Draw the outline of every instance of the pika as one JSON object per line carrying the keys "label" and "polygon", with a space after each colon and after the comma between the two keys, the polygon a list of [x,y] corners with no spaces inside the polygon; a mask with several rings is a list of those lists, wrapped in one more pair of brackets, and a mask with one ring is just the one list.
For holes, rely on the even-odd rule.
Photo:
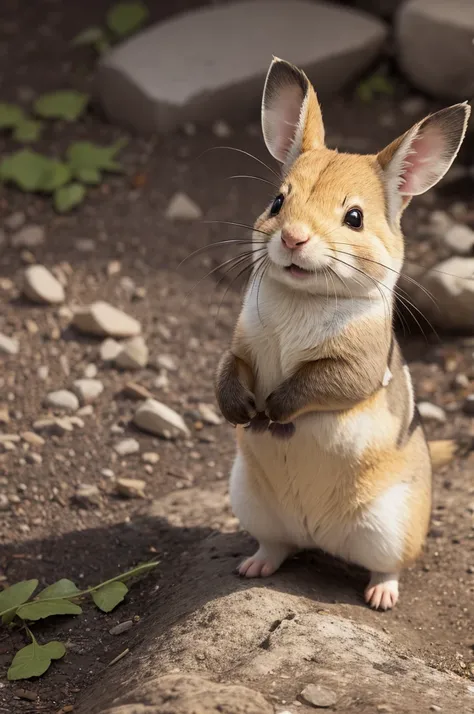
{"label": "pika", "polygon": [[255,222],[252,241],[254,266],[230,347],[220,361],[216,377],[216,396],[223,416],[236,427],[237,451],[230,477],[230,502],[243,527],[259,541],[258,551],[241,564],[238,572],[248,578],[272,575],[291,553],[316,547],[371,572],[364,599],[372,608],[388,610],[398,602],[400,572],[418,557],[425,541],[431,510],[431,470],[430,453],[416,409],[411,379],[393,330],[395,292],[404,259],[404,242],[399,219],[412,198],[433,187],[449,169],[463,140],[470,112],[468,103],[457,104],[426,117],[376,155],[354,155],[326,149],[322,115],[315,90],[302,70],[275,57],[267,73],[262,102],[262,132],[269,152],[282,164],[281,183],[273,200]]}

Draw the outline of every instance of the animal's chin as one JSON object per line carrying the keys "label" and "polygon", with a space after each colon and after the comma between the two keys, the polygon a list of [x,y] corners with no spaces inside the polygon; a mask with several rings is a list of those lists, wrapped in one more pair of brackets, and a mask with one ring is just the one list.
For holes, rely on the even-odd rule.
{"label": "animal's chin", "polygon": [[310,270],[302,268],[294,264],[291,264],[283,269],[285,273],[290,275],[294,278],[301,280],[306,280],[311,278],[315,276],[318,271],[314,270]]}

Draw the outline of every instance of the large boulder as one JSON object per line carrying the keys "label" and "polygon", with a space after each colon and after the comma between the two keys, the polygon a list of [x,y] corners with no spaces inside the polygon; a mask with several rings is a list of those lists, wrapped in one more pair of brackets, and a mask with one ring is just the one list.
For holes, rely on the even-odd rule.
{"label": "large boulder", "polygon": [[411,0],[402,6],[397,18],[396,29],[397,48],[400,65],[407,76],[417,87],[436,96],[461,101],[470,99],[474,91],[474,48],[472,43],[474,36],[474,5],[472,0]]}
{"label": "large boulder", "polygon": [[347,81],[366,67],[378,53],[387,35],[387,29],[380,20],[355,10],[325,3],[302,0],[246,0],[183,13],[147,29],[105,55],[98,72],[98,88],[103,106],[111,118],[144,133],[170,130],[185,122],[226,118],[242,118],[258,112],[265,75],[274,54],[293,62],[307,71],[320,93],[335,92]]}

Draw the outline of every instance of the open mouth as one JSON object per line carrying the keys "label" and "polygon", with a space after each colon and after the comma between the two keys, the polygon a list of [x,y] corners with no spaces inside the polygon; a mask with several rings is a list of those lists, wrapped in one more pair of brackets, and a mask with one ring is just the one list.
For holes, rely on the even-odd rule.
{"label": "open mouth", "polygon": [[315,270],[307,270],[297,265],[292,263],[291,265],[285,267],[284,270],[289,273],[296,278],[307,278],[315,274]]}

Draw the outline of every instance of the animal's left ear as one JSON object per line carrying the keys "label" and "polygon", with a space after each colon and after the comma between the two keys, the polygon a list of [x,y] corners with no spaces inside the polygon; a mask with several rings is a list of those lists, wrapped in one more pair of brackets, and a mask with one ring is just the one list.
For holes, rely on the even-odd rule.
{"label": "animal's left ear", "polygon": [[389,145],[377,155],[378,162],[383,170],[389,208],[390,220],[396,220],[400,213],[408,204],[411,197],[425,192],[434,186],[446,173],[455,159],[464,137],[471,109],[466,102],[446,108],[427,117]]}

